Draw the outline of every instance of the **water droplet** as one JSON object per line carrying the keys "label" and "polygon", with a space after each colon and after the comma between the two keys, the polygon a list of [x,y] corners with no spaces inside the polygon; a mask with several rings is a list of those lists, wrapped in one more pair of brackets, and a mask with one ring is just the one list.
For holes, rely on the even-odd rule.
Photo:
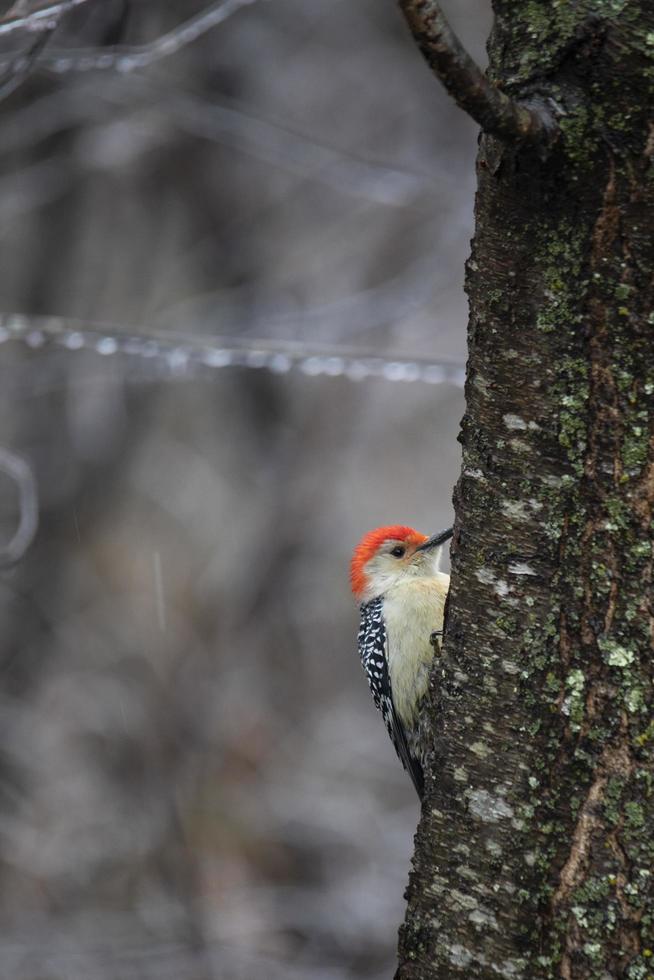
{"label": "water droplet", "polygon": [[116,339],[112,337],[103,337],[96,343],[96,351],[101,355],[106,356],[115,354],[118,349],[118,345]]}
{"label": "water droplet", "polygon": [[29,319],[18,314],[11,314],[7,320],[7,328],[15,335],[20,335],[27,332],[29,325]]}
{"label": "water droplet", "polygon": [[339,357],[329,357],[324,360],[324,373],[329,376],[334,377],[342,375],[344,371],[345,364],[343,359]]}
{"label": "water droplet", "polygon": [[245,363],[248,367],[255,368],[260,368],[265,367],[268,359],[268,355],[267,352],[259,350],[247,350],[245,357]]}
{"label": "water droplet", "polygon": [[189,363],[189,352],[183,348],[175,348],[167,353],[166,358],[167,363],[171,370],[175,374],[181,374],[185,373]]}
{"label": "water droplet", "polygon": [[302,361],[300,365],[302,372],[310,376],[316,376],[321,373],[322,369],[321,359],[318,357],[310,357]]}
{"label": "water droplet", "polygon": [[31,330],[25,337],[25,341],[28,346],[33,349],[36,349],[42,346],[45,342],[46,338],[41,330]]}
{"label": "water droplet", "polygon": [[63,343],[66,348],[70,350],[80,350],[84,345],[84,335],[78,331],[71,331],[73,332],[66,333],[63,338]]}
{"label": "water droplet", "polygon": [[119,73],[128,73],[139,68],[139,58],[136,56],[122,56],[116,60],[115,67]]}
{"label": "water droplet", "polygon": [[387,380],[394,381],[402,381],[407,380],[406,375],[407,364],[400,362],[389,362],[384,365],[383,371],[383,375]]}
{"label": "water droplet", "polygon": [[413,362],[409,362],[405,365],[404,380],[411,382],[418,381],[420,378],[420,374],[421,374],[419,365]]}
{"label": "water droplet", "polygon": [[288,372],[292,366],[292,361],[287,355],[278,353],[272,356],[269,362],[268,367],[272,372],[280,374]]}
{"label": "water droplet", "polygon": [[202,353],[201,358],[202,363],[213,368],[223,368],[233,363],[233,353],[229,350],[214,348],[208,348]]}

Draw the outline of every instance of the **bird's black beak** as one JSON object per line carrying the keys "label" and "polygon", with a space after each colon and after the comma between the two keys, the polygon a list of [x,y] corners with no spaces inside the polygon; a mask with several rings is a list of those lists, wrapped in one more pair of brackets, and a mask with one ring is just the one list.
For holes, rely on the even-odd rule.
{"label": "bird's black beak", "polygon": [[453,534],[453,526],[433,535],[425,542],[415,550],[416,552],[429,550],[441,545],[451,538]]}

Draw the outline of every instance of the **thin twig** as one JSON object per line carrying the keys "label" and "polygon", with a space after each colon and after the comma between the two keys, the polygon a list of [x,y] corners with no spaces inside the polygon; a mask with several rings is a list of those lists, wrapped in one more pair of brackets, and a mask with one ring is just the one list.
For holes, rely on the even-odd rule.
{"label": "thin twig", "polygon": [[30,73],[35,65],[39,55],[44,48],[58,24],[52,23],[47,28],[40,31],[28,49],[13,59],[5,73],[0,78],[0,101],[5,99],[17,89]]}
{"label": "thin twig", "polygon": [[61,0],[61,2],[48,3],[25,14],[15,15],[19,5],[14,5],[7,15],[0,21],[0,35],[5,35],[17,30],[40,31],[52,29],[53,21],[57,23],[59,18],[71,8],[78,6],[89,0]]}
{"label": "thin twig", "polygon": [[[305,179],[315,180],[338,193],[366,199],[376,204],[394,207],[410,206],[419,200],[424,208],[426,197],[445,192],[447,177],[438,182],[433,177],[379,161],[366,159],[316,140],[309,135],[286,127],[275,120],[260,118],[251,111],[235,106],[209,102],[180,90],[172,92],[167,87],[144,85],[144,79],[131,75],[127,81],[120,77],[106,77],[94,100],[89,100],[87,89],[71,87],[50,92],[4,116],[0,156],[34,144],[72,125],[95,124],[97,130],[117,124],[116,109],[125,113],[120,118],[127,132],[133,123],[141,133],[149,125],[159,141],[168,141],[179,130],[233,149]],[[21,173],[0,178],[0,219],[40,204],[48,185],[33,188],[36,197],[13,194],[16,182],[25,183],[27,178]],[[46,169],[50,184],[56,170],[64,179],[61,184],[77,179],[79,168],[71,166],[70,155],[65,154],[34,167]],[[115,165],[87,153],[80,163],[83,168],[104,167],[110,169]],[[151,147],[147,140],[130,142],[130,160]],[[166,116],[161,120],[161,106],[165,106]]]}
{"label": "thin twig", "polygon": [[477,122],[485,132],[506,141],[553,142],[558,134],[558,127],[551,113],[546,106],[530,106],[513,100],[492,84],[464,48],[447,21],[437,0],[399,0],[400,7],[427,62],[459,106]]}
{"label": "thin twig", "polygon": [[29,10],[29,3],[19,0],[0,23],[0,34],[9,25],[20,23],[36,37],[25,51],[11,58],[0,77],[0,100],[4,100],[17,89],[31,72],[52,35],[58,27],[63,14],[75,4],[75,0],[68,0],[61,4],[44,19],[41,15],[42,11]]}
{"label": "thin twig", "polygon": [[379,162],[367,160],[337,149],[274,121],[263,119],[238,107],[203,101],[192,95],[178,91],[166,101],[166,107],[177,126],[198,137],[221,143],[306,179],[312,179],[331,187],[339,193],[363,197],[377,204],[392,206],[408,206],[418,199],[424,207],[425,196],[437,190],[428,177]]}
{"label": "thin twig", "polygon": [[94,48],[50,51],[40,59],[40,66],[58,74],[82,71],[118,71],[123,73],[145,68],[164,58],[175,54],[226,20],[240,9],[261,0],[218,0],[205,9],[165,34],[144,45],[122,45],[107,49]]}
{"label": "thin twig", "polygon": [[38,524],[38,504],[35,480],[31,469],[24,459],[12,453],[4,447],[0,447],[0,470],[13,479],[18,489],[20,514],[17,528],[9,543],[0,550],[0,569],[9,567],[20,561],[30,545],[35,535]]}

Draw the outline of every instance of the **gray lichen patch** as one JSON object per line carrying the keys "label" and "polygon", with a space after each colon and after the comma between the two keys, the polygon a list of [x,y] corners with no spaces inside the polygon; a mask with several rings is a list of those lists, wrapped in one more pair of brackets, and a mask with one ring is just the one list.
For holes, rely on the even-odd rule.
{"label": "gray lichen patch", "polygon": [[538,573],[531,565],[526,562],[512,562],[514,563],[509,563],[508,568],[509,573],[518,576],[536,576]]}
{"label": "gray lichen patch", "polygon": [[451,889],[449,893],[449,900],[453,905],[465,910],[473,910],[478,908],[478,901],[475,896],[463,893],[456,889]]}
{"label": "gray lichen patch", "polygon": [[496,917],[490,912],[480,907],[478,907],[469,914],[468,920],[479,929],[484,931],[490,929],[497,930],[499,927]]}
{"label": "gray lichen patch", "polygon": [[512,413],[507,413],[502,418],[502,420],[507,429],[514,430],[526,430],[528,427],[528,423],[521,417]]}
{"label": "gray lichen patch", "polygon": [[505,799],[500,796],[495,796],[484,789],[470,790],[466,793],[469,808],[471,813],[479,819],[486,822],[496,822],[503,819],[512,818],[514,815],[514,809],[509,805]]}

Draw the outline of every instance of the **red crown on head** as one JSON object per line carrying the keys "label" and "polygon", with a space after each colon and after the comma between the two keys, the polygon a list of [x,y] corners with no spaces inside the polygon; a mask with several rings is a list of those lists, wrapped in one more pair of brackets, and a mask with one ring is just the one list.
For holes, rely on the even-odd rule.
{"label": "red crown on head", "polygon": [[411,545],[417,546],[427,541],[427,536],[420,533],[410,527],[402,525],[392,525],[378,528],[366,533],[355,548],[350,567],[350,582],[353,593],[357,597],[362,595],[368,582],[364,567],[377,551],[382,543],[387,540],[399,540]]}

